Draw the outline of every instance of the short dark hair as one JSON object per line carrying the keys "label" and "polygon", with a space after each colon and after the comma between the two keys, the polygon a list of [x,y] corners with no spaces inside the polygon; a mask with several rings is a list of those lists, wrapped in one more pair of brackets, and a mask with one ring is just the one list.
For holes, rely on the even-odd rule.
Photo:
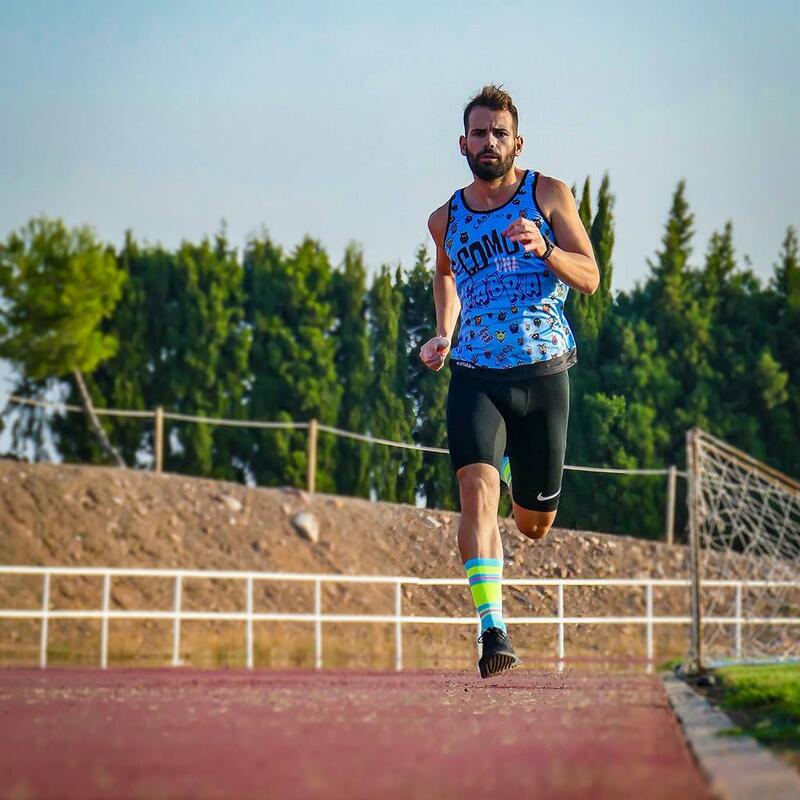
{"label": "short dark hair", "polygon": [[465,135],[468,135],[469,114],[476,107],[483,107],[497,111],[505,110],[509,112],[512,118],[514,127],[514,135],[518,134],[518,113],[510,95],[502,89],[502,85],[489,84],[483,87],[480,92],[469,101],[464,110],[463,118]]}

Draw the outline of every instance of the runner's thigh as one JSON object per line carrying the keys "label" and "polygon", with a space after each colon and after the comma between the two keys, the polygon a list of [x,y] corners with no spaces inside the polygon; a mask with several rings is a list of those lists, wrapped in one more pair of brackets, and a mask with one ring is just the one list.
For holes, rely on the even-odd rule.
{"label": "runner's thigh", "polygon": [[447,401],[447,431],[451,462],[455,472],[468,464],[485,463],[498,468],[506,442],[506,426],[498,407],[500,399],[495,389],[485,381],[453,373],[450,380]]}
{"label": "runner's thigh", "polygon": [[569,378],[567,370],[555,374],[537,377],[530,380],[528,402],[524,415],[507,415],[508,453],[511,465],[513,499],[516,504],[526,509],[541,511],[554,511],[559,503],[566,444],[566,439],[569,410]]}

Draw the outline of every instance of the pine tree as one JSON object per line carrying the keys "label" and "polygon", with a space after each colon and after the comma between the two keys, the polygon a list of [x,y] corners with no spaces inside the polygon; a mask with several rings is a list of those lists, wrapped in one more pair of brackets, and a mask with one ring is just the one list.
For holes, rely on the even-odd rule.
{"label": "pine tree", "polygon": [[[41,217],[32,220],[19,231],[11,234],[0,250],[0,292],[4,300],[0,307],[0,356],[10,359],[21,370],[23,388],[41,388],[56,379],[68,377],[72,379],[92,430],[106,458],[121,466],[125,465],[95,413],[95,401],[88,390],[85,377],[116,352],[119,345],[117,338],[101,330],[103,321],[111,315],[119,299],[126,276],[117,266],[113,253],[98,241],[92,229],[86,226],[68,230],[62,221]],[[32,426],[41,430],[41,423]]]}
{"label": "pine tree", "polygon": [[[800,255],[796,230],[790,226],[786,233],[768,294],[768,306],[759,316],[775,321],[768,329],[774,332],[774,344],[777,362],[787,375],[785,390],[786,400],[771,409],[764,436],[774,454],[776,466],[794,476],[800,475],[800,449],[795,445],[800,439]],[[765,382],[774,384],[774,380]]]}
{"label": "pine tree", "polygon": [[798,245],[798,237],[795,228],[790,226],[787,230],[783,243],[779,263],[775,266],[772,287],[781,297],[782,313],[783,318],[788,314],[800,314],[800,257]]}
{"label": "pine tree", "polygon": [[[174,268],[174,255],[158,246],[145,248],[140,247],[128,229],[122,249],[117,256],[117,265],[127,276],[120,300],[111,317],[104,321],[103,330],[125,344],[86,379],[92,395],[106,398],[108,405],[118,408],[141,411],[154,409],[159,404],[175,411],[169,387],[170,370],[165,361],[168,353],[165,343],[169,317],[166,312],[169,287]],[[147,463],[147,455],[154,452],[153,425],[138,419],[109,417],[103,420],[126,462],[131,465]],[[81,420],[73,414],[57,415],[53,421],[53,436],[62,457],[68,461],[93,463],[101,458],[100,450],[94,441],[85,437]],[[66,400],[73,403],[78,397],[74,388]]]}
{"label": "pine tree", "polygon": [[668,355],[671,369],[682,385],[685,395],[678,408],[669,409],[672,425],[672,442],[675,452],[684,446],[685,431],[694,425],[709,428],[712,411],[705,385],[710,376],[708,357],[711,344],[711,315],[702,297],[701,278],[689,265],[694,216],[690,213],[685,196],[685,183],[680,181],[674,194],[662,242],[662,249],[656,253],[656,261],[648,260],[652,275],[645,296],[647,312]]}
{"label": "pine tree", "polygon": [[736,269],[736,263],[733,242],[732,222],[727,221],[722,232],[713,232],[708,247],[702,284],[705,297],[713,306],[717,305],[729,287],[731,278]]}
{"label": "pine tree", "polygon": [[736,265],[731,225],[729,221],[721,232],[713,231],[707,248],[704,268],[700,277],[700,290],[698,297],[710,319],[710,338],[708,350],[709,365],[708,380],[703,388],[708,397],[707,404],[715,409],[712,433],[746,448],[752,446],[755,436],[740,438],[746,434],[748,426],[744,424],[742,399],[748,390],[741,383],[739,396],[732,398],[729,390],[731,375],[737,375],[741,381],[748,382],[745,372],[752,374],[752,368],[748,368],[748,362],[752,365],[755,354],[751,350],[747,337],[742,338],[739,333],[749,326],[747,313],[736,324],[734,318],[741,316],[746,296],[737,289],[732,280]]}
{"label": "pine tree", "polygon": [[[648,260],[653,283],[667,294],[673,305],[679,308],[682,298],[682,289],[689,266],[689,260],[692,251],[691,242],[693,235],[694,216],[689,210],[688,203],[685,197],[685,181],[680,180],[673,195],[672,202],[662,241],[662,250],[656,253],[656,261]],[[670,292],[678,296],[674,298],[669,296]]]}

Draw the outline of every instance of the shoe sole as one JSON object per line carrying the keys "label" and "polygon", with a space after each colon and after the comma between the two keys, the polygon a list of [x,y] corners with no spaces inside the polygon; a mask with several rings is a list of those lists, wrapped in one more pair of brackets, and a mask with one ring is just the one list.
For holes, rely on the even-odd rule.
{"label": "shoe sole", "polygon": [[487,678],[499,674],[516,666],[521,663],[520,659],[514,655],[506,654],[497,654],[485,661],[479,661],[479,667],[480,673],[482,678]]}

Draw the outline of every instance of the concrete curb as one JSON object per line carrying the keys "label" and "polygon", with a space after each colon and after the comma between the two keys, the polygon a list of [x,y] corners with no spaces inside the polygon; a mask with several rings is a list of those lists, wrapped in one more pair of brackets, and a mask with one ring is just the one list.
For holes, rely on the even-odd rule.
{"label": "concrete curb", "polygon": [[722,731],[732,728],[734,724],[727,715],[715,708],[703,697],[690,688],[688,684],[672,675],[663,675],[663,680],[669,701],[682,726],[688,742],[715,796],[727,800],[797,800],[800,796],[800,775],[750,736],[731,736],[719,735]]}

